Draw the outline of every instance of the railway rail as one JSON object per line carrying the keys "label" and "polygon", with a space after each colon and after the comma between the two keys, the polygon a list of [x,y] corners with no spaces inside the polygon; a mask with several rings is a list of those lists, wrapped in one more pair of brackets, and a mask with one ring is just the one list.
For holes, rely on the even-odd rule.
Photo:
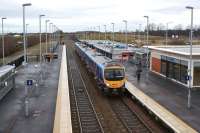
{"label": "railway rail", "polygon": [[133,112],[129,108],[121,99],[122,98],[116,97],[118,98],[114,98],[110,99],[110,104],[120,120],[121,120],[123,124],[127,129],[130,133],[151,133],[151,132],[144,124],[140,119],[138,119],[137,115]]}
{"label": "railway rail", "polygon": [[[71,86],[73,91],[71,92],[70,93],[70,97],[73,97],[71,103],[75,103],[72,108],[72,116],[78,118],[79,128],[79,132],[75,127],[74,125],[73,130],[76,130],[76,132],[85,133],[91,133],[89,132],[96,133],[104,133],[104,131],[98,118],[92,102],[87,91],[86,86],[83,80],[74,58],[71,50],[67,48],[67,54],[69,65],[69,76],[71,80]],[[72,123],[76,122],[76,126],[77,124],[77,122],[76,121],[72,120]]]}

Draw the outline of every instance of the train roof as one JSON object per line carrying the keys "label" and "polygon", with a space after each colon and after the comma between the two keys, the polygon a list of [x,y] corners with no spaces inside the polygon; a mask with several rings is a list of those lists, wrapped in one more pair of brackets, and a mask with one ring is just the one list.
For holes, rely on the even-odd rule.
{"label": "train roof", "polygon": [[97,64],[105,65],[107,63],[113,61],[111,59],[107,57],[100,53],[96,52],[95,53],[95,49],[92,49],[86,46],[85,44],[75,43],[78,47],[88,55],[93,61],[97,62]]}

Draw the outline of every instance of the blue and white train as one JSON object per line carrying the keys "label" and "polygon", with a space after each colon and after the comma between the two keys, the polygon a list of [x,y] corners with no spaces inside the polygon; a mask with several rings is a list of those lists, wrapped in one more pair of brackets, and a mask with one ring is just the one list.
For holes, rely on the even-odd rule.
{"label": "blue and white train", "polygon": [[126,80],[125,75],[125,67],[121,64],[117,62],[112,61],[111,59],[106,57],[101,54],[96,52],[95,49],[90,48],[84,44],[79,43],[75,43],[75,45],[76,51],[81,58],[86,64],[89,71],[90,71],[94,74],[95,78],[97,81],[98,87],[104,92],[109,94],[116,93],[121,94],[121,92],[125,92],[125,84]]}

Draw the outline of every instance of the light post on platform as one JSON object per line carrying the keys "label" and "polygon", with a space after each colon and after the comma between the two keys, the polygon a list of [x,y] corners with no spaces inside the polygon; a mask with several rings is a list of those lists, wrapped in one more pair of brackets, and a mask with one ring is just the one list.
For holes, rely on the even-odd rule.
{"label": "light post on platform", "polygon": [[106,38],[107,40],[106,33],[106,25],[104,25],[105,31],[105,44],[106,42]]}
{"label": "light post on platform", "polygon": [[51,20],[46,20],[45,22],[46,26],[45,24],[46,28],[46,52],[47,54],[48,44],[48,35],[47,31],[48,33],[47,28],[47,23]]}
{"label": "light post on platform", "polygon": [[45,16],[46,15],[39,15],[39,25],[40,39],[40,64],[42,61],[42,48],[41,43],[42,39],[41,26],[41,18]]}
{"label": "light post on platform", "polygon": [[166,25],[166,42],[165,40],[166,47],[168,44],[168,25],[173,22],[167,22]]}
{"label": "light post on platform", "polygon": [[99,30],[99,42],[100,40],[100,26],[98,26]]}
{"label": "light post on platform", "polygon": [[140,44],[141,42],[141,24],[139,24],[139,28],[138,37]]}
{"label": "light post on platform", "polygon": [[50,23],[50,40],[49,38],[50,42],[50,51],[51,53],[52,45],[52,40],[53,34],[52,36],[53,32],[53,28],[52,27],[53,23]]}
{"label": "light post on platform", "polygon": [[128,44],[127,31],[127,20],[123,20],[123,21],[125,24],[125,35],[126,33],[125,38],[126,42],[125,40],[126,44],[126,49],[128,49]]}
{"label": "light post on platform", "polygon": [[112,30],[113,34],[112,39],[114,44],[114,25],[116,24],[112,23],[111,22],[112,26]]}
{"label": "light post on platform", "polygon": [[95,27],[93,27],[93,36],[94,40],[96,40],[95,31]]}
{"label": "light post on platform", "polygon": [[[149,47],[148,49],[149,43],[149,16],[144,16],[145,19],[146,17],[147,23],[146,29],[147,31],[147,36],[146,41],[147,49],[146,53],[147,51],[147,56],[146,63],[147,69],[148,71],[149,65]],[[147,72],[147,73],[148,73],[149,72]]]}
{"label": "light post on platform", "polygon": [[5,54],[4,41],[4,23],[3,23],[6,18],[4,18],[6,17],[2,18],[2,48],[3,52],[2,50],[3,56],[3,65],[5,65]]}
{"label": "light post on platform", "polygon": [[23,36],[24,50],[24,64],[23,62],[24,66],[27,62],[26,55],[26,39],[25,26],[26,22],[25,24],[25,7],[27,6],[31,6],[31,3],[27,3],[22,5],[23,9]]}
{"label": "light post on platform", "polygon": [[[28,32],[28,28],[29,24],[26,24],[26,31],[25,29],[26,37],[26,45],[27,55],[28,53],[28,36],[27,38],[28,34],[27,36]],[[28,59],[27,57],[27,61],[28,63]]]}
{"label": "light post on platform", "polygon": [[187,103],[188,108],[191,108],[191,96],[192,82],[191,83],[192,77],[192,47],[193,37],[192,39],[193,35],[193,10],[194,8],[190,6],[185,7],[190,10],[191,10],[191,24],[190,31],[191,29],[190,34],[190,64],[189,68],[190,66],[189,71],[189,81],[188,96],[188,105]]}
{"label": "light post on platform", "polygon": [[113,31],[112,43],[112,51],[113,53],[114,43],[114,23],[110,23],[112,24],[112,31],[113,29],[112,33]]}

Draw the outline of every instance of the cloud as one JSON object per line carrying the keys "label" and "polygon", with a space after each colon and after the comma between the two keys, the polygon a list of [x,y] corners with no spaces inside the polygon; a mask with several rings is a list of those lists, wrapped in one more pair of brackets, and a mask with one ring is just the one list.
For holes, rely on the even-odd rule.
{"label": "cloud", "polygon": [[17,30],[22,31],[21,24],[22,26],[22,4],[31,2],[32,6],[26,8],[26,23],[30,23],[30,31],[37,31],[38,23],[38,18],[39,14],[44,14],[46,15],[42,20],[44,26],[44,20],[48,19],[59,27],[66,31],[87,29],[88,27],[107,24],[110,31],[111,27],[111,22],[115,22],[116,31],[124,28],[124,23],[121,21],[124,19],[128,20],[128,26],[130,30],[137,29],[139,24],[145,25],[146,22],[143,16],[148,14],[150,18],[150,22],[159,23],[164,23],[170,20],[175,25],[180,23],[186,26],[189,22],[184,20],[188,20],[189,16],[189,12],[185,8],[186,4],[187,5],[195,6],[194,17],[196,24],[200,23],[200,19],[197,18],[200,16],[200,1],[198,0],[141,0],[78,0],[1,0],[0,12],[0,16],[9,18],[6,21],[9,31],[13,31]]}

